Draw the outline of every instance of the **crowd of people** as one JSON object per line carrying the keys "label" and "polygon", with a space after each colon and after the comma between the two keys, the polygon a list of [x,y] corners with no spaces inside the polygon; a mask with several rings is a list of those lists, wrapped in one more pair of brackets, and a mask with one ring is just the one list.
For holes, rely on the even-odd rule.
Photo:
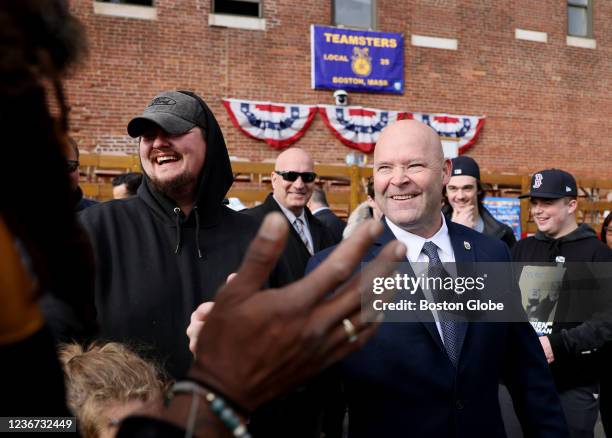
{"label": "crowd of people", "polygon": [[[238,212],[224,205],[234,178],[227,148],[217,119],[202,98],[190,91],[162,91],[127,123],[127,133],[138,140],[142,174],[125,174],[113,180],[114,199],[103,203],[86,199],[78,185],[79,150],[71,137],[63,80],[66,72],[86,55],[86,37],[63,0],[21,0],[0,4],[0,92],[6,104],[0,109],[0,121],[18,158],[27,157],[45,185],[10,185],[19,169],[10,167],[3,175],[0,219],[0,348],[5,366],[5,396],[0,409],[2,416],[77,417],[80,434],[87,437],[131,436],[276,437],[592,437],[600,409],[605,431],[612,436],[611,387],[612,298],[609,278],[592,274],[576,263],[612,263],[612,215],[605,217],[599,238],[590,226],[577,223],[578,187],[572,174],[555,168],[534,172],[527,196],[538,233],[518,241],[510,227],[496,219],[483,204],[485,192],[477,162],[468,156],[445,159],[438,134],[425,124],[410,119],[392,123],[383,130],[376,145],[366,201],[344,222],[333,213],[317,180],[313,158],[303,148],[291,147],[278,154],[271,177],[272,191],[261,205]],[[400,262],[410,276],[445,276],[448,263],[474,264],[483,262],[537,264],[562,268],[555,318],[547,333],[537,333],[528,319],[493,323],[450,319],[436,309],[417,322],[384,323],[385,313],[368,311],[372,280],[392,274]],[[586,279],[597,292],[591,300],[573,293]],[[26,139],[18,137],[33,121],[38,128]],[[430,301],[431,290],[416,291]],[[380,298],[394,304],[395,295]]]}

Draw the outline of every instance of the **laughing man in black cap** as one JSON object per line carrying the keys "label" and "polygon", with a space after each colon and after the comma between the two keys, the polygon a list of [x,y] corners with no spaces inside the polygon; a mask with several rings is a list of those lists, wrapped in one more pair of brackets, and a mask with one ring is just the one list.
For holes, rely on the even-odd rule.
{"label": "laughing man in black cap", "polygon": [[229,157],[221,130],[213,114],[201,98],[190,92],[173,91],[162,93],[153,99],[141,114],[130,121],[127,128],[131,137],[139,137],[139,151],[144,177],[135,197],[107,202],[91,207],[81,215],[81,220],[91,237],[96,256],[97,268],[95,297],[102,338],[152,347],[154,355],[164,364],[172,376],[181,376],[193,360],[185,333],[192,312],[204,301],[212,301],[219,286],[225,282],[229,274],[236,271],[244,253],[257,228],[253,219],[225,207],[222,202],[233,181]]}
{"label": "laughing man in black cap", "polygon": [[460,156],[451,160],[452,164],[451,178],[445,188],[445,194],[446,202],[442,210],[447,219],[504,241],[511,248],[517,242],[512,230],[509,226],[495,219],[485,207],[483,201],[485,194],[480,178],[480,172],[479,167],[475,160],[467,156]]}

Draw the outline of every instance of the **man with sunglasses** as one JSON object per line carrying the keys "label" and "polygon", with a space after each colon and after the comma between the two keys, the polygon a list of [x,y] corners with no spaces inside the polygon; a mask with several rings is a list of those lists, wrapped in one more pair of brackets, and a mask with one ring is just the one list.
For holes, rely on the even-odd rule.
{"label": "man with sunglasses", "polygon": [[[263,204],[242,212],[255,218],[260,224],[269,212],[281,212],[289,223],[289,233],[286,245],[281,258],[289,272],[290,282],[302,279],[308,261],[313,254],[335,244],[334,240],[324,224],[313,216],[307,206],[314,189],[316,176],[312,158],[301,148],[290,148],[278,155],[271,177],[273,192],[267,196]],[[324,389],[334,383],[329,381],[326,375],[312,379],[309,384],[261,408],[259,418],[254,419],[248,427],[253,436],[287,436],[283,433],[271,435],[269,425],[277,425],[277,430],[283,431],[292,430],[292,437],[299,438],[317,437],[321,435],[321,419],[325,408]]]}
{"label": "man with sunglasses", "polygon": [[69,175],[73,196],[73,200],[75,207],[75,211],[79,212],[90,206],[97,204],[98,202],[92,199],[84,198],[82,190],[79,186],[79,151],[77,143],[72,137],[68,137],[67,140],[69,144],[67,159],[66,161],[67,165],[67,171]]}
{"label": "man with sunglasses", "polygon": [[282,212],[291,225],[288,243],[283,256],[289,267],[292,281],[302,278],[308,261],[313,254],[334,244],[334,239],[324,225],[312,215],[307,205],[312,195],[315,183],[314,163],[312,159],[302,148],[290,148],[279,154],[275,163],[275,169],[271,175],[273,193],[269,194],[264,203],[243,212],[255,218],[260,224],[266,215],[273,211]]}

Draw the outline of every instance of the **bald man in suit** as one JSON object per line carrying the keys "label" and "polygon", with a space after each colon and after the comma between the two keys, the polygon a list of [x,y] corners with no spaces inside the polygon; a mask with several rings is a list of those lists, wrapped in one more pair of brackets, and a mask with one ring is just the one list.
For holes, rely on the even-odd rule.
{"label": "bald man in suit", "polygon": [[[498,399],[498,383],[503,380],[510,390],[525,436],[555,438],[568,436],[567,427],[546,361],[535,332],[527,322],[507,323],[466,322],[460,323],[441,320],[438,314],[429,314],[429,319],[412,322],[385,323],[363,349],[346,358],[336,369],[343,388],[343,398],[349,412],[349,438],[398,437],[424,438],[437,437],[506,437]],[[388,126],[381,134],[374,153],[374,180],[375,200],[384,215],[385,231],[364,258],[363,263],[371,261],[387,242],[397,238],[407,246],[406,262],[410,271],[419,263],[428,264],[428,270],[443,263],[510,262],[509,250],[503,242],[446,220],[441,213],[442,189],[450,177],[452,163],[444,158],[438,134],[426,125],[412,120],[403,120]],[[307,272],[315,268],[329,255],[330,249],[315,255],[308,264]],[[365,322],[355,317],[348,325],[347,334],[350,343],[351,326],[358,331]]]}

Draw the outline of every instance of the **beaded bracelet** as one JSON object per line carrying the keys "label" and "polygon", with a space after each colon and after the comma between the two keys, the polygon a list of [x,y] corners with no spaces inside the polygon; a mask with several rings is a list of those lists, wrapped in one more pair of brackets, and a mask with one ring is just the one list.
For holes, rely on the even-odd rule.
{"label": "beaded bracelet", "polygon": [[[215,394],[223,394],[219,389],[209,383],[196,378],[191,376],[186,376],[182,378],[181,377],[181,381],[187,381],[192,382],[201,387],[206,389],[206,390]],[[234,400],[228,397],[224,394],[223,397],[225,402],[229,407],[233,409],[235,413],[244,418],[249,418],[249,412]]]}
{"label": "beaded bracelet", "polygon": [[226,402],[224,399],[198,384],[192,381],[178,381],[170,388],[170,394],[179,393],[192,393],[192,401],[186,429],[186,437],[193,436],[198,408],[198,400],[197,394],[203,397],[208,401],[211,410],[232,433],[235,438],[252,438],[247,429],[246,425]]}

